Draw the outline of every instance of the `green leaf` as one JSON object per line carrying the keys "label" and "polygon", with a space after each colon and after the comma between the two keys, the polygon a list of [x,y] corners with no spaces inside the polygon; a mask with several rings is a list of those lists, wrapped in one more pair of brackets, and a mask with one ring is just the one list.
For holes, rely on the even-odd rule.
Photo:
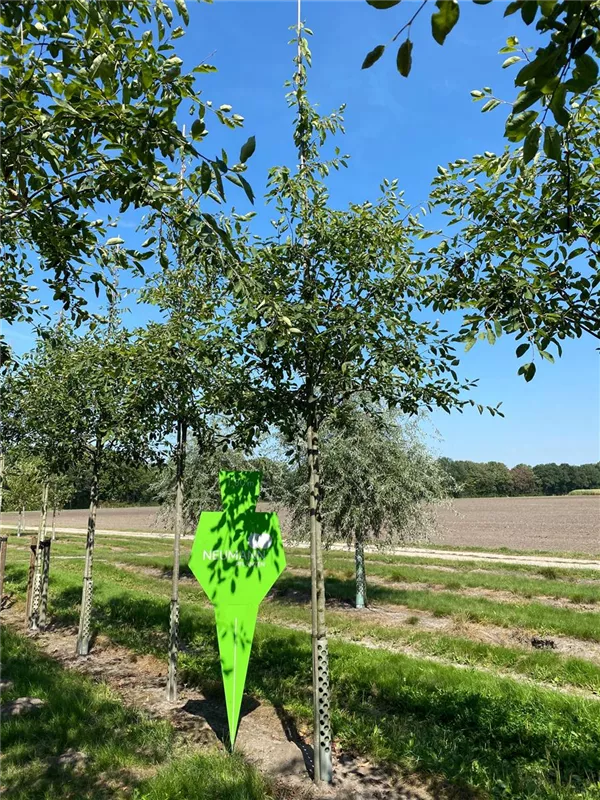
{"label": "green leaf", "polygon": [[189,23],[189,14],[186,5],[185,0],[175,0],[175,5],[177,10],[181,16],[187,26]]}
{"label": "green leaf", "polygon": [[119,236],[108,239],[106,243],[107,246],[119,245],[124,243],[124,240],[120,237],[117,237]]}
{"label": "green leaf", "polygon": [[253,204],[255,199],[253,191],[250,184],[248,182],[243,176],[239,176],[242,186],[249,200]]}
{"label": "green leaf", "polygon": [[522,4],[522,0],[514,0],[508,4],[504,12],[505,17],[513,14],[520,9]]}
{"label": "green leaf", "polygon": [[518,371],[518,374],[523,375],[526,381],[529,382],[533,379],[536,371],[536,365],[532,362],[530,362],[521,366]]}
{"label": "green leaf", "polygon": [[538,151],[541,134],[541,129],[539,125],[536,125],[528,132],[525,138],[523,149],[523,159],[526,164],[530,162],[534,158]]}
{"label": "green leaf", "polygon": [[551,126],[545,128],[544,137],[544,143],[543,145],[545,154],[550,158],[556,161],[560,161],[562,156],[561,149],[561,138],[557,130]]}
{"label": "green leaf", "polygon": [[382,10],[386,10],[399,4],[402,0],[366,0],[367,4],[377,9]]}
{"label": "green leaf", "polygon": [[481,111],[483,113],[493,110],[501,104],[500,100],[494,98],[489,100],[482,106]]}
{"label": "green leaf", "polygon": [[466,338],[465,343],[465,352],[467,352],[475,345],[476,341],[475,337],[469,336],[471,337]]}
{"label": "green leaf", "polygon": [[364,60],[361,68],[366,69],[370,68],[374,63],[380,59],[383,54],[385,50],[385,45],[378,45],[368,53]]}
{"label": "green leaf", "polygon": [[200,119],[196,119],[192,125],[191,130],[191,134],[193,139],[197,139],[201,137],[204,132],[206,128],[205,123]]}
{"label": "green leaf", "polygon": [[523,356],[526,351],[530,348],[530,344],[528,343],[521,343],[516,349],[516,357],[519,358]]}
{"label": "green leaf", "polygon": [[437,0],[436,5],[439,10],[433,14],[431,18],[432,32],[433,37],[438,44],[443,45],[446,38],[457,22],[459,18],[460,11],[458,2],[455,0]]}
{"label": "green leaf", "polygon": [[510,141],[515,142],[521,141],[527,134],[530,128],[538,115],[538,112],[529,110],[518,114],[511,114],[506,121],[505,131],[505,135]]}
{"label": "green leaf", "polygon": [[209,189],[212,182],[212,170],[207,162],[203,162],[201,168],[201,190],[204,195]]}
{"label": "green leaf", "polygon": [[522,4],[521,11],[521,15],[523,20],[525,24],[530,25],[534,20],[537,13],[538,5],[536,0],[527,0]]}
{"label": "green leaf", "polygon": [[550,104],[550,108],[556,121],[559,125],[564,126],[568,124],[570,120],[570,115],[565,106],[566,95],[567,89],[565,84],[560,84],[555,90]]}
{"label": "green leaf", "polygon": [[502,68],[506,68],[510,66],[515,63],[519,62],[523,59],[519,56],[511,56],[505,60],[502,65]]}
{"label": "green leaf", "polygon": [[408,38],[400,47],[397,54],[396,64],[398,70],[402,76],[407,77],[410,73],[412,65],[412,54],[413,44]]}
{"label": "green leaf", "polygon": [[597,61],[590,55],[586,53],[576,59],[576,67],[572,76],[582,85],[580,91],[585,91],[597,82],[599,69]]}
{"label": "green leaf", "polygon": [[532,105],[540,99],[542,95],[541,91],[534,89],[527,89],[519,94],[513,106],[513,113],[520,113]]}
{"label": "green leaf", "polygon": [[542,357],[547,360],[551,363],[554,363],[555,359],[554,358],[549,352],[542,350],[538,351]]}
{"label": "green leaf", "polygon": [[494,345],[496,340],[496,337],[494,332],[491,327],[488,327],[486,333],[489,344]]}
{"label": "green leaf", "polygon": [[585,53],[594,42],[596,38],[596,32],[587,35],[575,43],[573,46],[571,53],[572,58],[578,59],[580,57]]}
{"label": "green leaf", "polygon": [[255,152],[256,144],[255,136],[250,136],[241,148],[240,153],[240,162],[245,163],[253,154]]}

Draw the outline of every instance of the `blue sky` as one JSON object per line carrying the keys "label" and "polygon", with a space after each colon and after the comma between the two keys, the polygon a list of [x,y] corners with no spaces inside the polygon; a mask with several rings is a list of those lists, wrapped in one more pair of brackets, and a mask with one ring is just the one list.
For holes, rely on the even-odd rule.
{"label": "blue sky", "polygon": [[[503,58],[496,53],[510,34],[519,34],[523,44],[534,44],[535,32],[525,29],[517,15],[503,19],[504,1],[481,6],[461,1],[461,20],[442,48],[432,40],[429,25],[430,10],[426,8],[413,26],[413,70],[408,80],[396,73],[394,46],[369,71],[359,69],[366,52],[376,45],[386,43],[418,7],[409,0],[386,12],[371,8],[362,0],[303,0],[303,19],[314,32],[310,42],[314,62],[309,79],[309,95],[325,114],[345,102],[346,135],[337,144],[351,156],[348,169],[336,174],[329,184],[334,205],[376,198],[381,178],[398,178],[410,204],[424,203],[437,165],[485,151],[503,149],[503,109],[484,115],[470,97],[470,90],[490,85],[498,96],[513,99],[512,71],[500,69]],[[543,362],[529,385],[516,375],[515,342],[505,336],[493,347],[481,342],[462,358],[462,374],[480,379],[476,401],[493,405],[502,400],[506,419],[466,411],[463,415],[435,413],[430,422],[443,438],[435,444],[438,452],[453,458],[503,461],[509,465],[550,461],[577,463],[599,460],[599,407],[600,375],[595,341],[590,338],[565,343],[563,359],[553,365]],[[175,43],[187,69],[205,60],[216,65],[219,73],[200,77],[204,96],[217,104],[227,103],[246,119],[243,131],[230,131],[214,125],[206,142],[206,150],[217,153],[222,146],[234,155],[250,133],[258,142],[247,175],[257,197],[257,233],[269,232],[269,212],[261,201],[268,168],[276,164],[297,163],[291,140],[291,113],[285,104],[283,83],[291,77],[293,50],[288,44],[296,17],[296,0],[230,2],[218,0],[211,5],[188,2],[191,22],[186,35]],[[30,346],[29,331],[20,326],[6,333],[18,352]],[[129,242],[136,243],[135,217],[127,214],[117,230]],[[244,196],[232,186],[229,195],[241,214],[251,209]],[[141,323],[143,312],[133,308],[128,323]]]}

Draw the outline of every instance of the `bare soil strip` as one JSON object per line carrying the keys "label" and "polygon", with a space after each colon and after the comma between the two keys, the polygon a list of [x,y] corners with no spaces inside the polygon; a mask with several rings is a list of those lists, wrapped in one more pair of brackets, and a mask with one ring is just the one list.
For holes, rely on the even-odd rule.
{"label": "bare soil strip", "polygon": [[[276,780],[281,790],[279,796],[294,800],[430,800],[447,796],[437,785],[433,795],[423,785],[382,770],[365,759],[334,751],[335,781],[333,787],[316,790],[308,776],[312,766],[312,751],[307,730],[298,730],[284,708],[276,708],[265,702],[245,696],[236,747],[249,761]],[[165,696],[166,666],[161,660],[149,655],[139,656],[126,648],[114,644],[105,636],[97,636],[91,654],[83,658],[75,655],[76,628],[50,628],[34,637],[37,645],[67,668],[74,669],[110,686],[128,704],[144,709],[152,716],[169,720],[178,734],[181,747],[188,749],[225,748],[222,742],[227,726],[224,703],[186,686],[181,687],[176,704],[168,703]],[[2,621],[23,635],[27,635],[23,621],[23,611],[20,604],[2,611]]]}

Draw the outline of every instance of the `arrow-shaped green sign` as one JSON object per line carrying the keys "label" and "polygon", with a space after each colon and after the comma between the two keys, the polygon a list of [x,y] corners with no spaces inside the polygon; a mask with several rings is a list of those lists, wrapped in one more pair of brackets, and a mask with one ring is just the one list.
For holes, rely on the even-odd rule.
{"label": "arrow-shaped green sign", "polygon": [[215,616],[231,743],[233,748],[237,732],[241,704],[259,605],[286,566],[278,519],[276,513],[262,513],[254,511],[260,490],[261,473],[257,472],[219,472],[219,481],[224,512],[202,512],[198,525],[189,562],[190,568],[215,608]]}

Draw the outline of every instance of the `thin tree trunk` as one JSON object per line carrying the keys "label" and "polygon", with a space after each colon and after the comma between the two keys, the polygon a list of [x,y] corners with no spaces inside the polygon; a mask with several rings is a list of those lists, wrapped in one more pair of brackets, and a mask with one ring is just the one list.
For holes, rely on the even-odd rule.
{"label": "thin tree trunk", "polygon": [[51,539],[46,539],[41,543],[42,551],[42,557],[41,572],[42,572],[40,605],[39,613],[38,624],[41,629],[45,629],[47,622],[47,612],[48,604],[49,582],[50,556]]}
{"label": "thin tree trunk", "polygon": [[4,576],[5,572],[6,556],[8,541],[8,535],[2,535],[0,538],[0,609],[2,608],[3,590]]}
{"label": "thin tree trunk", "polygon": [[186,422],[179,421],[177,427],[176,478],[175,519],[175,528],[173,558],[172,589],[170,608],[169,659],[167,689],[167,700],[175,703],[177,699],[177,674],[178,652],[179,618],[179,599],[178,595],[180,558],[180,540],[184,530],[183,510],[184,482],[187,430]]}
{"label": "thin tree trunk", "polygon": [[30,542],[30,560],[28,574],[26,599],[25,620],[26,624],[29,624],[29,622],[31,611],[31,604],[33,589],[33,582],[37,553],[37,537],[32,535]]}
{"label": "thin tree trunk", "polygon": [[39,630],[39,623],[43,578],[43,544],[46,538],[46,532],[49,486],[49,481],[47,478],[44,482],[40,523],[38,531],[36,555],[31,602],[31,611],[29,619],[29,626],[30,630],[35,631]]}
{"label": "thin tree trunk", "polygon": [[355,556],[356,578],[356,608],[361,609],[367,607],[367,588],[365,567],[364,546],[363,542],[358,537],[355,541]]}
{"label": "thin tree trunk", "polygon": [[[8,544],[8,536],[1,535],[2,533],[0,528],[0,608],[2,604],[2,596],[4,592],[4,573],[6,569],[6,547]],[[4,501],[4,454],[0,446],[0,522],[2,522],[2,505]]]}
{"label": "thin tree trunk", "polygon": [[99,495],[99,479],[101,459],[101,440],[98,436],[94,454],[87,533],[85,563],[83,581],[81,607],[76,651],[77,655],[88,655],[91,633],[91,621],[93,586],[93,557],[95,537],[96,517]]}
{"label": "thin tree trunk", "polygon": [[325,619],[325,592],[322,544],[321,501],[318,434],[315,416],[313,413],[307,432],[307,440],[310,498],[311,568],[312,651],[313,657],[314,741],[314,782],[330,782],[333,776],[332,763],[330,713],[328,649]]}
{"label": "thin tree trunk", "polygon": [[3,453],[0,453],[0,514],[2,510],[3,496],[4,483],[5,463],[5,458]]}
{"label": "thin tree trunk", "polygon": [[56,541],[56,513],[57,509],[55,504],[53,507],[52,522],[52,533],[51,538],[53,542]]}
{"label": "thin tree trunk", "polygon": [[25,508],[26,507],[22,506],[19,512],[19,518],[17,534],[20,537],[23,531],[24,525],[24,516]]}

